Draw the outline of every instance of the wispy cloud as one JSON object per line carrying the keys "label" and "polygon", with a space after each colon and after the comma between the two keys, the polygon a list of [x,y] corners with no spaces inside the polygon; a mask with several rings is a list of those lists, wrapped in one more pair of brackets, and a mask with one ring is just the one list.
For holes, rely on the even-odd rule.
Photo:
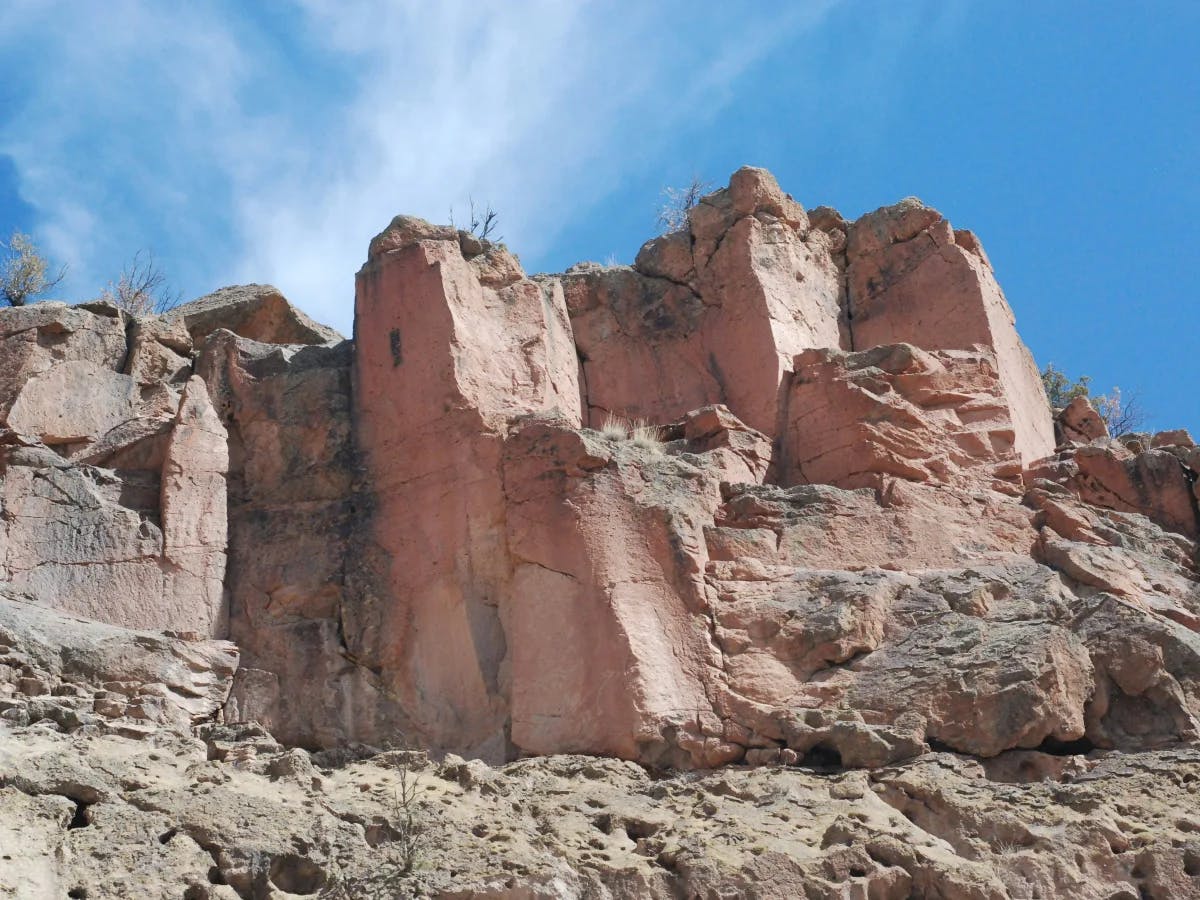
{"label": "wispy cloud", "polygon": [[520,253],[536,258],[558,230],[615,187],[628,167],[643,164],[684,122],[716,114],[733,99],[737,80],[768,52],[819,24],[831,3],[806,3],[803,12],[748,12],[726,6],[541,2],[373,4],[307,0],[271,17],[242,4],[181,6],[125,0],[113,3],[13,4],[0,11],[0,77],[21,84],[19,95],[0,123],[0,151],[14,157],[23,196],[38,212],[39,236],[53,255],[72,264],[72,292],[92,294],[136,249],[149,246],[191,294],[234,280],[271,280],[314,315],[348,330],[353,281],[368,239],[399,211],[442,220],[473,196],[502,211],[504,236]]}

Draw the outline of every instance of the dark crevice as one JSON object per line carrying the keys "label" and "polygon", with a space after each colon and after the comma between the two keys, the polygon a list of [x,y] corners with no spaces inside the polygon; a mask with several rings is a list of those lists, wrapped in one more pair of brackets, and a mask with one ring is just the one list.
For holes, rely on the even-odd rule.
{"label": "dark crevice", "polygon": [[941,753],[948,753],[962,755],[961,751],[941,741],[926,735],[926,742],[930,748],[930,752]]}
{"label": "dark crevice", "polygon": [[1089,754],[1097,749],[1096,745],[1090,740],[1085,737],[1069,741],[1063,741],[1048,737],[1033,750],[1037,752],[1059,756],[1072,756]]}
{"label": "dark crevice", "polygon": [[75,810],[72,818],[67,827],[69,830],[89,827],[92,823],[91,814],[89,811],[91,804],[90,804],[71,798],[75,804]]}
{"label": "dark crevice", "polygon": [[131,370],[134,345],[134,337],[133,332],[137,325],[137,320],[131,315],[127,315],[125,325],[125,342],[126,344],[125,353],[117,369],[118,372],[125,375],[131,375]]}
{"label": "dark crevice", "polygon": [[581,418],[583,427],[591,427],[590,412],[591,408],[586,365],[589,360],[588,355],[576,345],[576,349],[581,405]]}
{"label": "dark crevice", "polygon": [[715,353],[709,352],[707,363],[708,370],[718,387],[719,391],[719,401],[721,404],[728,405],[728,390],[725,376],[719,365]]}
{"label": "dark crevice", "polygon": [[818,744],[805,753],[799,764],[803,767],[822,769],[841,769],[843,766],[841,754],[837,749],[825,744]]}

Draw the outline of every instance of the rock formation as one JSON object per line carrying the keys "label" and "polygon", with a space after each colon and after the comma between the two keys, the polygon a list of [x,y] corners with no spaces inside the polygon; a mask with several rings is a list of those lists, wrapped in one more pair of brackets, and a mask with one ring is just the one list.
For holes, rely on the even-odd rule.
{"label": "rock formation", "polygon": [[[440,896],[1176,897],[1200,895],[1200,853],[1192,787],[1200,770],[1200,452],[1185,431],[1113,439],[1085,400],[1053,414],[979,240],[912,198],[849,222],[827,207],[806,212],[762,170],[745,168],[691,210],[686,229],[648,241],[632,267],[581,264],[560,275],[526,276],[511,252],[470,234],[401,215],[373,240],[357,280],[353,341],[311,321],[269,286],[230,287],[157,318],[136,319],[107,303],[0,310],[0,748],[0,887],[21,896],[356,897],[423,891]],[[404,797],[418,772],[429,795]],[[418,831],[423,863],[410,871]]]}

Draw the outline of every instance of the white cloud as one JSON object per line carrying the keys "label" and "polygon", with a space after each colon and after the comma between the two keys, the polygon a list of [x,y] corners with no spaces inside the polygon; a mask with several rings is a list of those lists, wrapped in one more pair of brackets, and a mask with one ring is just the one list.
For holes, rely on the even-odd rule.
{"label": "white cloud", "polygon": [[0,77],[20,78],[25,102],[0,125],[0,151],[14,156],[23,195],[39,212],[39,236],[55,256],[72,262],[72,289],[81,297],[93,292],[138,248],[148,246],[193,294],[232,280],[272,281],[316,317],[349,331],[354,271],[364,258],[366,241],[400,211],[445,221],[451,204],[462,211],[470,194],[501,211],[503,236],[519,252],[536,256],[561,228],[617,185],[626,167],[642,164],[687,122],[716,114],[733,96],[731,84],[764,53],[819,21],[829,3],[807,4],[802,14],[681,3],[637,4],[539,2],[374,4],[308,0],[271,20],[232,4],[226,10],[125,0],[115,4],[9,5],[0,14]]}

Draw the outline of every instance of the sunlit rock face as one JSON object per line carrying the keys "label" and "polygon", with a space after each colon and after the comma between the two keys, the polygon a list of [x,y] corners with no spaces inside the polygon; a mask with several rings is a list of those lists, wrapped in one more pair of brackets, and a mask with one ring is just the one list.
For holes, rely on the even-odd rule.
{"label": "sunlit rock face", "polygon": [[96,303],[75,307],[50,303],[5,310],[0,315],[0,412],[3,431],[2,532],[0,551],[6,585],[56,609],[127,627],[167,629],[219,637],[229,629],[225,593],[227,533],[226,508],[227,434],[211,408],[204,381],[191,376],[191,342],[186,333],[153,324],[140,326],[111,304]]}
{"label": "sunlit rock face", "polygon": [[1137,447],[1110,440],[1091,408],[1075,403],[1054,418],[979,240],[911,198],[849,222],[825,207],[808,213],[763,170],[746,168],[688,212],[686,227],[647,242],[632,267],[577,266],[560,275],[527,276],[511,251],[464,232],[399,215],[372,241],[357,280],[353,341],[311,322],[269,286],[226,288],[158,318],[135,319],[110,305],[41,305],[0,312],[0,413],[3,429],[3,576],[14,597],[113,626],[233,641],[241,654],[220,713],[229,722],[260,722],[281,742],[310,748],[402,744],[499,762],[527,755],[598,754],[669,768],[830,760],[846,766],[882,766],[937,748],[986,759],[1012,751],[1079,746],[1135,750],[1193,738],[1200,670],[1200,594],[1196,574],[1198,452],[1185,432],[1163,433]]}
{"label": "sunlit rock face", "polygon": [[[1200,451],[1185,430],[1113,437],[1085,399],[1053,413],[978,239],[911,198],[849,222],[828,207],[805,212],[764,170],[745,168],[688,212],[684,228],[648,241],[631,267],[580,264],[562,274],[527,276],[510,250],[468,233],[399,215],[372,241],[356,280],[353,340],[312,322],[269,285],[225,288],[159,317],[134,318],[107,302],[0,309],[0,894],[22,896],[155,896],[462,896],[1193,897],[1200,871],[1194,784],[1200,784]],[[420,772],[423,863],[406,856],[404,795]]]}

